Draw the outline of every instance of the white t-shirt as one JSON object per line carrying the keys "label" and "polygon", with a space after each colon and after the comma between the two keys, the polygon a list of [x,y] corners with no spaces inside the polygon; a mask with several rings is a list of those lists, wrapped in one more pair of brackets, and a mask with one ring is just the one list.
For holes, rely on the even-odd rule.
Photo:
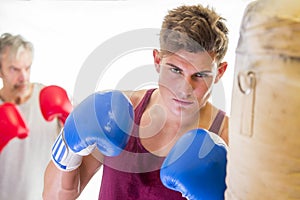
{"label": "white t-shirt", "polygon": [[[39,95],[40,91],[44,86],[35,82],[32,96],[25,103],[18,106],[29,128],[29,135],[24,139],[14,138],[5,146],[0,154],[0,200],[41,200],[42,198],[43,185],[44,171],[51,158],[51,149],[57,135],[61,128],[57,120],[49,122],[44,119],[40,110],[39,101]],[[4,103],[1,100],[0,103]]]}

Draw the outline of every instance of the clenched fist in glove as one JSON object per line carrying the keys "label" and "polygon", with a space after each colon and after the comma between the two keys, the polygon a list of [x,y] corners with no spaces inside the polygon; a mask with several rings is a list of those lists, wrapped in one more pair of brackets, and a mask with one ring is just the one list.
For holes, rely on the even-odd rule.
{"label": "clenched fist in glove", "polygon": [[74,109],[70,114],[66,120],[64,127],[54,145],[52,151],[52,159],[58,168],[62,170],[70,171],[77,168],[81,164],[82,156],[90,154],[96,146],[101,153],[107,156],[114,156],[119,155],[126,145],[129,139],[133,124],[133,107],[128,98],[119,91],[110,91],[108,92],[98,92],[89,96],[78,105]]}
{"label": "clenched fist in glove", "polygon": [[0,153],[5,146],[6,146],[9,141],[16,137],[22,139],[26,138],[28,136],[29,130],[21,114],[15,104],[9,103],[3,103],[0,107]]}
{"label": "clenched fist in glove", "polygon": [[173,147],[165,159],[161,168],[160,175],[162,183],[170,189],[181,192],[183,196],[190,200],[224,200],[224,192],[226,188],[225,179],[226,175],[227,151],[226,143],[217,135],[202,129],[195,129],[188,132],[181,137]]}
{"label": "clenched fist in glove", "polygon": [[47,86],[43,88],[40,92],[40,97],[39,95],[40,101],[40,108],[44,118],[48,121],[52,120],[56,117],[64,124],[67,117],[72,110],[72,105],[65,90],[59,86],[51,85],[52,86]]}

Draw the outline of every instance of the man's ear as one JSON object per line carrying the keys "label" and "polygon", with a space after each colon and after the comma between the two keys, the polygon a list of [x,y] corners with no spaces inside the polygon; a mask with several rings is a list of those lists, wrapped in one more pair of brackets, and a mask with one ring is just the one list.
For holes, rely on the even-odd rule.
{"label": "man's ear", "polygon": [[227,62],[224,62],[220,63],[217,69],[217,75],[214,83],[216,83],[220,80],[227,68],[228,64]]}
{"label": "man's ear", "polygon": [[158,73],[160,72],[160,65],[161,59],[159,53],[160,52],[156,49],[153,50],[153,55],[155,68]]}

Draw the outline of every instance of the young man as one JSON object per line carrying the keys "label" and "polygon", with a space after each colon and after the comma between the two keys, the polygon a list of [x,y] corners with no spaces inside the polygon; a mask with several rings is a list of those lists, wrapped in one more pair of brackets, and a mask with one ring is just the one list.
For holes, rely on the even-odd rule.
{"label": "young man", "polygon": [[[226,70],[228,64],[222,60],[227,50],[228,40],[227,34],[228,30],[221,18],[214,10],[198,5],[193,6],[182,6],[168,12],[163,22],[160,37],[160,50],[153,50],[155,69],[159,73],[158,88],[147,90],[124,92],[130,100],[134,108],[134,126],[129,138],[125,145],[124,150],[119,155],[114,157],[99,155],[99,157],[91,154],[83,157],[71,151],[72,147],[69,142],[63,142],[71,135],[79,134],[80,144],[85,144],[89,142],[82,142],[84,134],[69,130],[74,126],[67,126],[61,134],[62,139],[58,139],[56,144],[63,144],[63,147],[59,146],[53,153],[53,160],[49,164],[45,173],[44,199],[76,199],[92,177],[103,164],[103,176],[99,195],[99,199],[152,199],[184,199],[181,194],[165,187],[159,177],[161,164],[178,139],[188,131],[199,128],[206,129],[220,136],[228,144],[228,119],[224,112],[215,107],[208,101],[214,84],[218,82]],[[69,148],[68,154],[58,154],[59,148]],[[78,113],[75,114],[82,114],[82,118],[86,118],[87,113]],[[74,145],[75,149],[80,146]],[[68,157],[62,160],[61,157]],[[108,114],[107,118],[112,117]],[[95,153],[99,153],[96,149]]]}
{"label": "young man", "polygon": [[31,43],[25,40],[19,35],[14,35],[7,33],[3,33],[0,38],[0,76],[4,85],[0,90],[0,106],[9,102],[16,106],[29,130],[28,136],[22,140],[8,135],[11,134],[16,134],[12,131],[20,129],[22,125],[15,122],[12,116],[12,121],[6,121],[2,118],[0,123],[6,123],[6,128],[8,123],[16,127],[11,129],[9,133],[7,129],[1,131],[0,141],[6,137],[10,137],[10,140],[3,148],[0,154],[0,199],[12,199],[39,200],[42,198],[43,184],[43,175],[51,155],[49,150],[61,128],[60,124],[57,119],[48,123],[43,117],[40,108],[39,97],[40,91],[44,86],[39,83],[30,83],[30,74],[33,55],[33,47]]}

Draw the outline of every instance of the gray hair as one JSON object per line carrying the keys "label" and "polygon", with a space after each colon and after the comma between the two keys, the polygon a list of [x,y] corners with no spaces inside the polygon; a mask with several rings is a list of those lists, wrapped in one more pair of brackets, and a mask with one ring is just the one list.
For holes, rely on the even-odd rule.
{"label": "gray hair", "polygon": [[8,47],[9,48],[10,54],[11,57],[15,56],[19,55],[18,54],[21,50],[25,50],[29,51],[33,56],[33,45],[31,42],[27,41],[20,35],[13,35],[9,33],[3,33],[0,37],[0,68],[1,66],[2,56]]}

